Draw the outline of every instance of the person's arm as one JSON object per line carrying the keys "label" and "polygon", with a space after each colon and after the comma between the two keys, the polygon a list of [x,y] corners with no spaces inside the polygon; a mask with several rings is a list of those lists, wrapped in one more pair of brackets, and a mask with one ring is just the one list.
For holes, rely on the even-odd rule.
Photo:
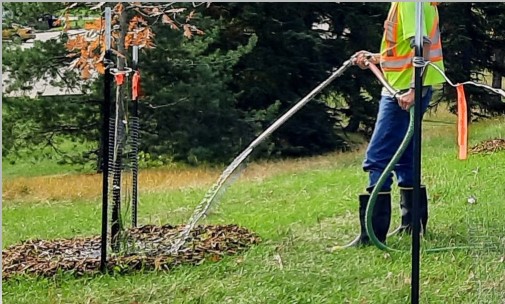
{"label": "person's arm", "polygon": [[[409,109],[413,104],[414,106],[415,98],[415,69],[413,69],[412,78],[411,77],[410,87],[408,91],[398,97],[398,102],[401,108],[405,110],[409,110]],[[425,60],[429,60],[429,54],[431,43],[431,42],[424,40],[423,41],[423,56]],[[424,83],[424,78],[426,77],[426,73],[425,72],[422,76],[423,81],[421,82]]]}

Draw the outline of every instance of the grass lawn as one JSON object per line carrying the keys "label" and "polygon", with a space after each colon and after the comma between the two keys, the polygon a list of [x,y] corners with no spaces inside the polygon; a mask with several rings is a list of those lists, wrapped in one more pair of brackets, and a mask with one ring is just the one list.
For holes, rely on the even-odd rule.
{"label": "grass lawn", "polygon": [[[406,252],[387,253],[371,247],[329,253],[327,248],[352,240],[357,232],[357,196],[364,188],[367,178],[360,167],[364,150],[356,152],[280,162],[261,162],[252,164],[235,184],[231,186],[205,222],[216,224],[234,223],[245,227],[261,235],[262,243],[239,255],[227,257],[219,262],[206,262],[198,266],[180,266],[169,272],[150,272],[77,278],[64,273],[50,279],[20,277],[3,283],[3,303],[408,303],[410,298],[410,238],[394,236],[387,243]],[[470,154],[467,161],[457,160],[455,117],[442,112],[425,118],[423,138],[423,182],[428,185],[430,201],[430,218],[427,235],[422,242],[422,248],[488,243],[484,248],[436,253],[423,252],[421,270],[421,303],[505,303],[505,171],[505,151],[489,154]],[[53,170],[59,175],[43,176],[29,176],[8,166],[8,175],[3,181],[3,248],[29,238],[51,238],[98,235],[100,231],[100,175],[69,173]],[[139,224],[178,224],[187,220],[202,197],[221,172],[211,169],[165,170],[141,170]],[[505,117],[470,125],[470,146],[491,138],[505,138]],[[395,200],[392,230],[399,220],[397,202],[398,190],[394,189]],[[467,203],[470,196],[476,197],[476,204]]]}

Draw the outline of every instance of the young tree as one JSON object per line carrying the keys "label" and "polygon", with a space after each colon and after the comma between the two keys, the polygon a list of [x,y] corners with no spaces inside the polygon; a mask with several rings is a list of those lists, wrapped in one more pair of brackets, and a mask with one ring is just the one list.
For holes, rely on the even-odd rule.
{"label": "young tree", "polygon": [[[186,8],[173,8],[174,3],[165,4],[146,2],[119,2],[113,6],[111,16],[101,17],[97,20],[84,25],[86,32],[68,40],[66,44],[67,49],[70,53],[69,57],[74,58],[70,66],[81,71],[82,78],[87,79],[93,76],[92,72],[104,73],[108,68],[108,73],[114,75],[116,90],[113,114],[114,126],[109,134],[102,134],[102,146],[108,144],[109,151],[101,149],[105,161],[100,161],[106,173],[110,161],[113,176],[112,195],[113,201],[111,234],[113,251],[118,251],[120,247],[119,239],[123,224],[121,217],[121,189],[123,151],[126,145],[126,136],[129,125],[128,107],[125,102],[129,96],[125,89],[126,78],[131,71],[131,58],[129,48],[134,47],[140,49],[155,47],[153,40],[154,34],[150,26],[159,20],[165,24],[169,24],[175,31],[182,28],[184,37],[191,38],[194,32],[203,36],[204,32],[189,24],[194,14],[194,10],[186,15],[183,22],[178,22],[178,17],[185,12]],[[104,97],[104,113],[109,111],[108,97]],[[112,125],[107,114],[103,117],[105,126]],[[101,2],[90,9],[100,9],[105,6],[106,2]],[[116,55],[116,63],[111,62],[110,51]],[[69,9],[75,7],[79,4],[75,3],[68,7]],[[112,136],[112,141],[107,142]],[[131,94],[138,94],[138,91]],[[65,23],[67,28],[68,22]]]}
{"label": "young tree", "polygon": [[[116,82],[115,105],[116,127],[124,128],[122,122],[126,120],[125,114],[127,110],[125,101],[128,97],[124,84],[124,75],[128,76],[131,65],[131,50],[134,45],[140,49],[154,49],[154,33],[151,26],[159,22],[169,26],[172,30],[181,31],[185,37],[190,38],[195,34],[204,35],[203,31],[190,23],[195,13],[194,9],[189,11],[187,7],[174,7],[174,3],[167,4],[151,2],[119,2],[112,7],[111,38],[111,50],[117,59],[115,65]],[[70,68],[79,70],[83,79],[88,79],[95,75],[104,73],[106,65],[113,65],[105,62],[106,40],[110,37],[105,37],[105,21],[103,16],[92,22],[85,24],[84,28],[87,32],[73,36],[67,41],[66,47],[69,52],[68,57],[73,58]],[[105,1],[94,5],[90,10],[98,10],[105,8]],[[67,20],[70,11],[82,4],[74,3],[68,7]],[[124,138],[114,138],[119,145],[120,152]],[[65,29],[69,28],[66,21]],[[194,7],[199,6],[193,3]]]}
{"label": "young tree", "polygon": [[[203,31],[190,23],[195,13],[194,9],[187,13],[188,7],[174,7],[175,3],[164,4],[153,2],[118,2],[112,9],[112,31],[111,50],[117,57],[117,69],[122,72],[128,63],[131,46],[149,49],[154,47],[154,33],[152,29],[152,25],[160,22],[169,26],[172,30],[181,31],[185,37],[190,38],[195,34],[204,35]],[[103,75],[105,68],[103,60],[105,53],[105,21],[103,16],[97,20],[84,24],[85,33],[75,35],[67,41],[66,47],[69,52],[67,56],[74,59],[70,66],[80,71],[82,78],[89,79],[95,71]],[[71,11],[83,3],[74,3],[67,8],[66,19],[68,20]],[[90,10],[103,9],[106,3],[102,2],[93,6]],[[69,22],[65,22],[65,30],[68,30]],[[193,3],[195,7],[200,6]]]}

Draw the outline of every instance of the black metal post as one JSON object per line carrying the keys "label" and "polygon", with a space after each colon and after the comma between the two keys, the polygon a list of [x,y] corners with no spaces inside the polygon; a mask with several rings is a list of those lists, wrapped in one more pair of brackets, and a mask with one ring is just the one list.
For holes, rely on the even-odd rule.
{"label": "black metal post", "polygon": [[111,13],[111,8],[105,8],[105,25],[106,47],[104,58],[105,67],[104,82],[104,86],[103,90],[104,98],[102,106],[102,168],[103,175],[102,184],[102,217],[101,240],[101,253],[100,268],[102,272],[105,272],[107,268],[107,248],[108,218],[108,188],[109,166],[109,122],[111,114],[111,93],[112,75],[108,66],[111,60],[110,39]]}
{"label": "black metal post", "polygon": [[[415,99],[414,110],[413,157],[413,195],[412,218],[413,223],[412,244],[412,263],[411,286],[411,304],[419,304],[420,269],[420,234],[419,207],[420,192],[421,170],[421,148],[422,114],[422,106],[421,102],[422,96],[422,66],[415,65]],[[416,19],[415,54],[416,57],[423,57],[423,2],[416,2]]]}
{"label": "black metal post", "polygon": [[[139,124],[138,101],[138,95],[133,96],[134,94],[132,87],[133,119],[133,124],[132,131],[133,153],[132,157],[133,162],[132,179],[132,226],[135,227],[137,226],[138,189],[138,158]],[[138,73],[138,46],[133,46],[132,64],[132,68],[134,73]]]}

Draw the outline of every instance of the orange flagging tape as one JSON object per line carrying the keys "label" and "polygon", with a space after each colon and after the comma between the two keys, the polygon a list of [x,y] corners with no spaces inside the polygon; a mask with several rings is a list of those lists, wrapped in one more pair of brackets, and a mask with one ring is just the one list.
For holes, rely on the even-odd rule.
{"label": "orange flagging tape", "polygon": [[467,144],[468,140],[468,135],[467,122],[468,124],[467,115],[467,106],[464,88],[464,86],[458,83],[457,87],[458,101],[458,135],[459,155],[459,159],[463,160],[467,158],[467,154],[468,148]]}
{"label": "orange flagging tape", "polygon": [[122,73],[118,74],[116,74],[115,77],[116,85],[122,85],[124,82],[124,74]]}
{"label": "orange flagging tape", "polygon": [[135,71],[135,72],[132,79],[132,99],[135,100],[137,99],[140,94],[140,75],[139,71]]}

